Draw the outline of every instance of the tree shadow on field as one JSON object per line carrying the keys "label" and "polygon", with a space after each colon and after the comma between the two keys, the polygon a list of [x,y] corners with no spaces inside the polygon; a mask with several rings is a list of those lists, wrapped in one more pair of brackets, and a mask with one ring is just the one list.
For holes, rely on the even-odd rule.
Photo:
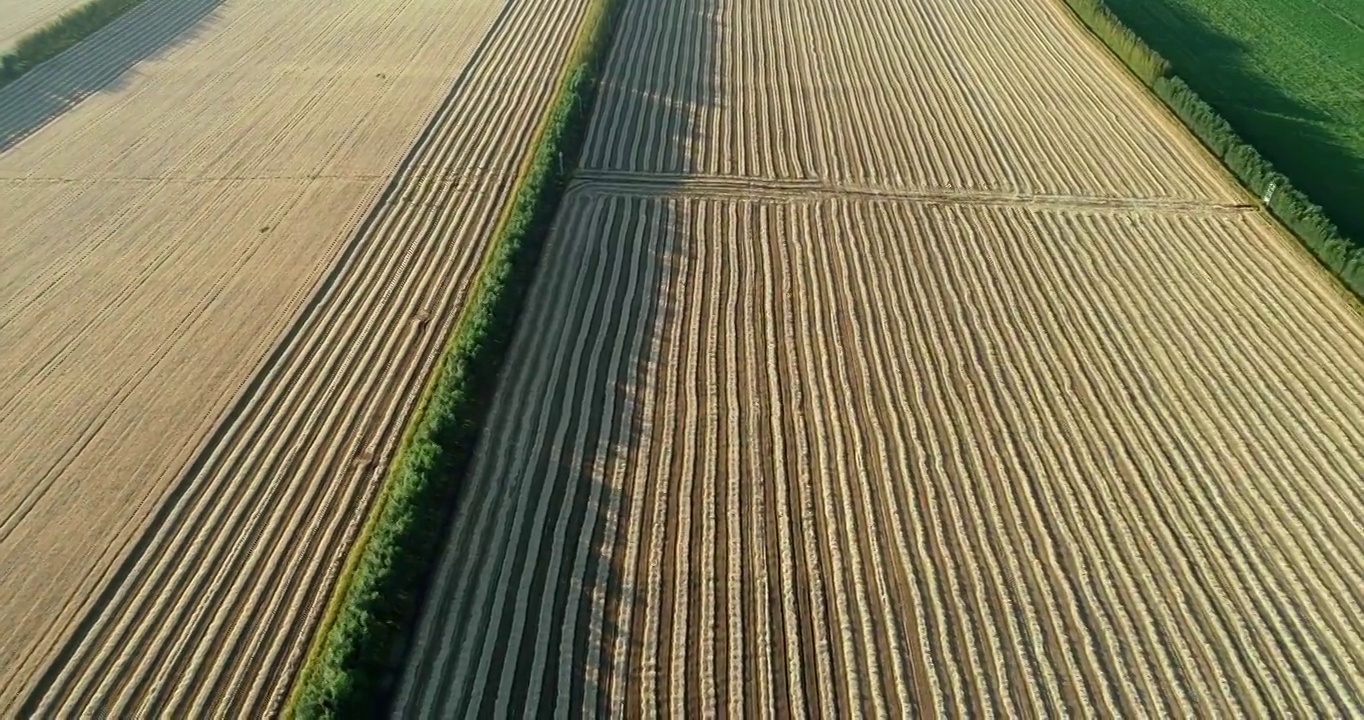
{"label": "tree shadow on field", "polygon": [[[510,695],[545,713],[566,698],[569,712],[601,717],[634,714],[648,704],[667,708],[668,697],[641,698],[637,673],[642,670],[640,639],[646,602],[642,583],[630,581],[648,574],[650,527],[671,526],[675,510],[652,513],[661,479],[657,466],[661,446],[673,440],[656,431],[662,387],[644,387],[645,377],[656,376],[667,350],[664,335],[680,318],[675,298],[664,296],[664,282],[699,242],[666,199],[704,141],[703,118],[717,106],[717,34],[722,0],[628,0],[603,75],[578,174],[559,214],[561,226],[574,206],[601,209],[602,221],[577,232],[557,226],[552,243],[581,243],[579,250],[590,258],[581,271],[586,277],[609,276],[619,262],[621,278],[608,301],[606,281],[596,303],[571,303],[562,295],[545,327],[565,326],[565,341],[605,348],[595,374],[589,375],[585,362],[574,379],[567,368],[549,382],[556,396],[546,406],[558,413],[581,406],[585,448],[604,447],[605,462],[540,466],[533,478],[545,482],[551,507],[558,507],[571,486],[577,486],[567,530],[569,547],[591,530],[587,577],[574,577],[568,563],[552,578],[543,552],[524,600],[536,608],[546,593],[556,594],[551,628],[526,628],[525,643],[546,632],[551,649],[559,646],[566,628],[574,626],[570,688],[559,687],[558,666],[546,670],[539,697],[527,697],[533,677],[524,646],[517,667],[504,667]],[[637,195],[593,183],[593,170],[650,174],[649,191]],[[576,582],[605,589],[597,599],[570,609],[565,597]],[[659,632],[667,638],[674,622],[669,598],[662,597]],[[520,343],[548,329],[522,326]],[[628,628],[619,624],[623,607],[636,609]],[[631,567],[626,566],[633,530],[639,537]],[[590,514],[586,503],[592,493],[599,493],[598,511]],[[554,269],[541,265],[536,285],[543,285]],[[570,385],[579,391],[570,404],[559,398]],[[610,363],[611,349],[621,343],[619,362]],[[632,294],[626,281],[633,271],[636,283]],[[546,249],[546,263],[554,262],[554,249]],[[626,657],[615,657],[616,647],[625,648]],[[642,451],[653,440],[648,457]]]}
{"label": "tree shadow on field", "polygon": [[[662,378],[669,347],[667,332],[682,318],[677,300],[665,293],[665,278],[674,278],[693,241],[682,219],[674,216],[658,198],[615,198],[597,200],[627,210],[628,216],[610,232],[586,240],[602,242],[609,256],[638,253],[640,284],[627,302],[622,287],[618,312],[601,319],[588,337],[602,336],[609,345],[622,339],[628,348],[614,380],[604,370],[589,382],[594,394],[589,424],[599,431],[607,421],[614,430],[608,439],[607,462],[600,466],[564,467],[558,476],[576,478],[578,482],[607,488],[618,500],[610,534],[605,523],[598,522],[590,545],[592,553],[589,573],[604,589],[598,613],[585,605],[575,618],[556,612],[556,617],[585,629],[573,647],[572,683],[568,695],[571,709],[595,716],[637,715],[648,702],[665,708],[666,697],[641,698],[638,673],[643,668],[641,638],[647,604],[645,579],[652,569],[650,552],[662,539],[655,534],[657,525],[675,529],[675,508],[687,499],[670,498],[661,512],[655,512],[660,490],[667,482],[666,470],[657,465],[664,446],[676,442],[657,427],[664,419],[659,409],[666,388],[658,384],[648,388],[646,378]],[[659,597],[660,636],[670,637],[670,625],[687,620],[674,618],[668,593]],[[628,626],[621,625],[621,611],[628,606],[635,610]],[[613,419],[604,415],[608,400],[614,409]],[[657,248],[647,247],[650,234],[658,238]],[[559,583],[576,582],[577,578],[561,577]],[[574,508],[574,517],[582,517],[580,508]],[[619,470],[609,478],[608,469]],[[613,673],[613,665],[624,673]],[[672,544],[678,536],[669,534]]]}
{"label": "tree shadow on field", "polygon": [[162,54],[168,49],[186,43],[201,33],[214,11],[225,0],[147,0],[126,14],[63,53],[39,65],[18,79],[0,89],[0,154],[9,149],[91,95],[103,91],[115,91],[126,86],[128,74],[138,63]]}
{"label": "tree shadow on field", "polygon": [[[1118,17],[1172,64],[1174,71],[1225,118],[1238,133],[1315,202],[1352,238],[1364,240],[1364,208],[1358,201],[1364,194],[1364,148],[1347,146],[1332,131],[1330,125],[1341,121],[1287,94],[1256,67],[1252,46],[1221,31],[1183,0],[1107,0]],[[1354,120],[1364,126],[1364,116]]]}
{"label": "tree shadow on field", "polygon": [[[517,452],[532,453],[531,440],[516,436],[521,428],[549,427],[544,441],[521,477],[495,477],[474,491],[495,493],[533,483],[520,521],[526,530],[508,539],[509,578],[531,577],[530,583],[514,590],[503,614],[466,631],[470,618],[446,618],[454,633],[489,633],[482,643],[499,675],[475,698],[473,688],[452,688],[470,715],[492,712],[499,697],[512,700],[512,715],[546,714],[557,708],[573,715],[621,715],[626,698],[632,710],[640,707],[637,673],[641,664],[637,641],[646,602],[640,591],[629,590],[627,580],[647,571],[648,547],[640,545],[635,566],[625,567],[631,529],[647,540],[654,518],[649,515],[655,498],[659,446],[672,440],[655,432],[660,387],[642,387],[664,357],[664,333],[678,318],[674,299],[664,296],[664,283],[695,243],[680,215],[663,200],[703,139],[702,118],[715,105],[715,34],[721,0],[625,0],[578,166],[546,246],[499,383],[495,407],[513,402],[515,419],[483,433],[484,451],[519,444]],[[516,398],[510,385],[542,352],[565,354],[557,370],[537,363],[532,390]],[[594,170],[653,174],[647,191],[636,191],[593,176]],[[459,558],[458,582],[472,582],[476,558]],[[630,628],[619,626],[617,612],[629,605],[636,609]],[[585,573],[579,574],[574,557],[585,539],[588,552]],[[511,638],[519,608],[526,608],[519,643]],[[658,609],[665,638],[673,621],[667,606]],[[537,647],[549,648],[544,668],[532,667]],[[553,610],[546,628],[535,610],[548,603]],[[530,547],[536,523],[543,522],[541,547]],[[533,516],[542,496],[549,510],[544,521]],[[628,648],[626,658],[613,657],[619,639]],[[556,544],[565,554],[556,566],[551,559]],[[565,428],[561,448],[554,448],[561,421]],[[564,668],[559,651],[563,645],[572,665]],[[571,293],[574,278],[584,281],[578,296]],[[459,504],[485,502],[462,493]],[[648,458],[641,453],[648,437],[654,445]],[[611,673],[613,661],[625,669],[624,677]],[[569,605],[576,592],[583,592],[580,604]],[[580,363],[570,361],[581,342]],[[602,279],[594,299],[591,290],[596,278]],[[664,696],[643,701],[666,704]],[[483,547],[480,554],[503,550]]]}

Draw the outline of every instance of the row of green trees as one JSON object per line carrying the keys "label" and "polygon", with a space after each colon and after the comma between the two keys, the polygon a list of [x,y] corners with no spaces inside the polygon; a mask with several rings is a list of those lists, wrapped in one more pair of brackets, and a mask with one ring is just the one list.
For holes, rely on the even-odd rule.
{"label": "row of green trees", "polygon": [[599,0],[572,55],[571,64],[512,205],[445,354],[426,402],[386,482],[373,517],[356,548],[358,559],[337,585],[341,594],[330,615],[330,625],[300,677],[290,710],[299,718],[379,716],[396,683],[421,600],[445,540],[446,523],[453,514],[459,482],[465,472],[490,405],[498,377],[554,217],[582,145],[597,88],[597,78],[609,47],[619,10],[619,0]]}
{"label": "row of green trees", "polygon": [[93,0],[60,16],[55,20],[21,39],[13,51],[0,57],[0,87],[8,84],[38,65],[69,49],[141,3],[144,0]]}
{"label": "row of green trees", "polygon": [[1355,294],[1364,297],[1364,249],[1354,240],[1343,235],[1321,208],[1293,186],[1289,178],[1280,173],[1252,146],[1243,140],[1226,120],[1177,75],[1176,69],[1121,22],[1104,0],[1064,0],[1074,14],[1168,106],[1247,188],[1262,198],[1269,197],[1267,207],[1274,216],[1296,235],[1320,262],[1339,277]]}

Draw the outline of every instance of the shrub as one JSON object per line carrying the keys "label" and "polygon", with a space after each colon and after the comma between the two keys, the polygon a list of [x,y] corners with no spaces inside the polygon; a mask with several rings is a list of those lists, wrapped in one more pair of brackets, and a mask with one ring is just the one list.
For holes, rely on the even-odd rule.
{"label": "shrub", "polygon": [[1245,187],[1263,199],[1273,186],[1273,191],[1266,206],[1270,213],[1292,232],[1315,257],[1357,295],[1364,297],[1364,249],[1352,239],[1345,237],[1320,207],[1292,185],[1290,179],[1280,173],[1252,146],[1243,140],[1220,114],[1175,73],[1175,69],[1120,21],[1103,0],[1063,0],[1076,16],[1139,78],[1153,91]]}
{"label": "shrub", "polygon": [[85,4],[61,15],[57,19],[19,40],[14,50],[0,58],[0,87],[11,82],[43,62],[55,57],[104,27],[142,2],[144,0],[92,0]]}
{"label": "shrub", "polygon": [[1170,73],[1169,63],[1119,20],[1103,0],[1063,0],[1074,15],[1120,59],[1129,69],[1149,86]]}
{"label": "shrub", "polygon": [[498,374],[560,200],[582,144],[597,85],[594,78],[606,55],[618,11],[617,0],[599,0],[571,56],[572,61],[514,200],[440,366],[434,384],[411,435],[396,460],[365,532],[357,543],[354,568],[337,583],[339,602],[334,608],[333,621],[301,673],[290,711],[301,718],[379,716],[399,676],[407,639],[419,610],[420,601],[443,544],[445,524],[453,511],[457,485],[472,456]]}

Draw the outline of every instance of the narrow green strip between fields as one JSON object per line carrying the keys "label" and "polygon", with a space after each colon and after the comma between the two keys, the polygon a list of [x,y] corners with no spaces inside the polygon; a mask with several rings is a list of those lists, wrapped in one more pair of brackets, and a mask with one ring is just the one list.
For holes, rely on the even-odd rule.
{"label": "narrow green strip between fields", "polygon": [[57,19],[20,39],[16,44],[14,50],[0,57],[0,87],[7,85],[44,62],[55,57],[111,23],[145,0],[92,0],[86,4],[62,14]]}
{"label": "narrow green strip between fields", "polygon": [[1176,68],[1181,78],[1224,117],[1239,135],[1288,176],[1331,217],[1348,237],[1364,238],[1364,141],[1364,26],[1364,4],[1356,0],[1105,0],[1117,17]]}
{"label": "narrow green strip between fields", "polygon": [[485,264],[429,384],[335,590],[284,713],[299,718],[374,717],[382,713],[400,677],[408,643],[424,593],[444,545],[445,531],[490,405],[496,383],[558,207],[579,155],[596,94],[599,74],[611,44],[621,0],[597,0],[587,13],[552,103],[514,186],[514,199],[500,221]]}
{"label": "narrow green strip between fields", "polygon": [[1178,75],[1179,69],[1158,53],[1119,19],[1106,0],[1061,0],[1084,26],[1094,35],[1185,124],[1246,188],[1258,196],[1271,215],[1292,232],[1321,264],[1334,274],[1358,297],[1364,298],[1364,248],[1354,239],[1347,237],[1317,204],[1313,203],[1288,177],[1274,168],[1257,149],[1242,139],[1227,121]]}

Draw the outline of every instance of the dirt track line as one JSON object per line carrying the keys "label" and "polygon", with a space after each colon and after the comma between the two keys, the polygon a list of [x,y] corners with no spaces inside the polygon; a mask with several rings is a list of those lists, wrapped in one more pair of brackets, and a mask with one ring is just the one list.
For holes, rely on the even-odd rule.
{"label": "dirt track line", "polygon": [[[597,681],[597,697],[556,709],[619,707],[627,714],[695,714],[735,708],[754,714],[1187,715],[1204,706],[1224,714],[1301,714],[1354,701],[1361,621],[1349,615],[1361,566],[1352,474],[1358,455],[1360,380],[1348,370],[1360,332],[1309,274],[1294,292],[1295,257],[1275,253],[1264,218],[1168,127],[1043,0],[912,2],[805,0],[630,4],[578,176],[550,245],[593,260],[549,263],[586,289],[634,261],[640,226],[666,250],[652,302],[634,303],[537,284],[540,325],[524,325],[509,367],[538,379],[498,395],[507,419],[484,442],[533,455],[517,479],[554,498],[611,478],[628,513],[566,501],[507,510],[525,519],[511,537],[455,530],[445,562],[506,613],[432,609],[450,654],[501,652],[536,658],[477,688],[413,656],[407,675],[458,707],[486,708],[510,688],[543,687],[545,693],[580,673]],[[528,562],[592,540],[590,513],[613,545],[600,552],[621,575],[619,587],[566,574],[570,565]],[[629,388],[601,387],[614,368],[579,371],[629,341],[635,319],[647,328]],[[541,637],[530,627],[565,596],[593,605],[577,630]],[[585,401],[602,390],[633,404],[641,434]],[[474,483],[495,492],[505,472],[488,453]],[[474,558],[503,554],[521,571],[493,578]],[[1317,346],[1298,352],[1282,339],[1296,327]],[[565,428],[561,444],[527,447],[548,428]],[[738,532],[718,516],[737,506],[746,517]],[[596,617],[615,633],[593,648]],[[1211,262],[1202,242],[1227,253],[1226,268]],[[619,450],[598,462],[606,435]]]}
{"label": "dirt track line", "polygon": [[575,174],[573,188],[581,192],[622,195],[674,195],[703,199],[812,200],[827,198],[897,200],[909,202],[999,206],[1021,206],[1040,209],[1084,211],[1112,211],[1128,213],[1172,213],[1221,216],[1259,213],[1259,206],[1161,198],[1099,197],[1031,194],[942,189],[919,190],[830,184],[817,181],[777,180],[738,176],[710,176],[654,174],[585,170]]}

